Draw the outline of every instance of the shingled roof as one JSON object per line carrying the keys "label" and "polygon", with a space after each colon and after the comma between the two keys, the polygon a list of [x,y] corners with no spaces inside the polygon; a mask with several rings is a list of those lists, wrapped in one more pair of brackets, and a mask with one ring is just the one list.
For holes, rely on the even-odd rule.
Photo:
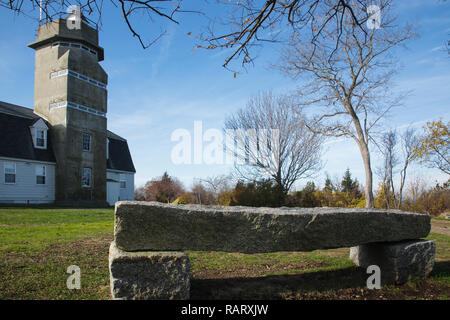
{"label": "shingled roof", "polygon": [[[48,134],[47,149],[40,149],[34,148],[30,128],[28,128],[41,118],[34,113],[32,109],[0,101],[0,157],[50,162],[56,162],[53,152],[50,135]],[[110,131],[107,134],[109,141],[109,159],[107,159],[107,169],[131,172],[136,172],[126,140]],[[43,119],[49,127],[51,126]]]}
{"label": "shingled roof", "polygon": [[29,127],[33,125],[40,117],[33,113],[31,109],[26,108],[6,103],[0,101],[0,157],[4,157],[31,160],[50,162],[55,162],[55,158],[52,149],[50,136],[47,141],[47,149],[40,149],[34,148],[31,132]]}
{"label": "shingled roof", "polygon": [[131,172],[136,172],[131,156],[128,146],[127,141],[123,138],[119,136],[108,130],[107,135],[109,142],[109,157],[107,160],[107,167],[108,169],[124,171]]}

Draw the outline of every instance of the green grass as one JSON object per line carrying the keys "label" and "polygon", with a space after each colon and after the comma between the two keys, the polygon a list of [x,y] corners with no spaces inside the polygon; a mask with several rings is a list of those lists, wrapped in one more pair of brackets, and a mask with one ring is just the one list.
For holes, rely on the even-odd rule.
{"label": "green grass", "polygon": [[432,219],[437,220],[446,221],[450,221],[450,219],[449,219],[442,217],[431,217]]}
{"label": "green grass", "polygon": [[56,208],[16,208],[0,207],[0,225],[4,224],[9,225],[22,225],[39,224],[52,225],[76,223],[82,223],[104,222],[106,221],[113,222],[114,209],[110,208],[104,209],[78,209]]}
{"label": "green grass", "polygon": [[305,265],[308,272],[328,270],[333,270],[353,266],[353,264],[348,258],[348,249],[335,249],[333,255],[329,255],[330,251],[324,250],[318,250],[310,252],[279,252],[271,253],[249,254],[218,252],[187,251],[186,253],[191,260],[191,268],[194,273],[205,272],[209,270],[213,270],[223,272],[231,272],[234,270],[259,269],[264,271],[258,275],[273,275],[294,273],[304,270]]}
{"label": "green grass", "polygon": [[[73,246],[71,243],[63,243],[41,251],[32,251],[25,253],[8,254],[0,263],[0,299],[109,299],[109,274],[107,260],[108,254],[107,245],[75,242]],[[65,272],[70,265],[78,265],[81,270],[81,290],[69,290],[66,285],[69,275]],[[111,239],[106,239],[105,244]]]}
{"label": "green grass", "polygon": [[435,266],[433,270],[432,274],[434,281],[450,286],[450,236],[434,233],[430,233],[426,239],[430,240],[434,240],[436,245],[436,253]]}
{"label": "green grass", "polygon": [[54,208],[50,209],[46,208],[0,208],[0,253],[24,251],[32,251],[41,250],[52,244],[65,242],[69,242],[104,233],[112,233],[114,225],[113,219],[114,215],[114,209],[76,209]]}
{"label": "green grass", "polygon": [[[113,237],[113,209],[21,208],[16,207],[10,208],[0,207],[0,299],[109,299],[108,249]],[[372,299],[411,299],[424,298],[449,300],[450,292],[450,237],[432,232],[427,238],[435,241],[437,249],[436,264],[430,278],[424,285],[422,281],[411,281],[403,286],[388,286],[380,292],[364,289],[365,273],[354,266],[348,257],[348,248],[307,252],[282,252],[255,254],[187,251],[191,264],[191,293],[194,298],[228,298],[241,299],[268,298],[297,299],[352,299],[362,297]],[[81,268],[82,290],[68,290],[66,286],[67,275],[66,270],[69,265],[76,265]]]}
{"label": "green grass", "polygon": [[450,242],[450,236],[447,236],[447,235],[430,232],[426,239],[433,240],[440,242],[441,242],[444,244],[449,244]]}
{"label": "green grass", "polygon": [[[114,210],[110,208],[106,209],[29,208],[10,208],[0,207],[0,299],[109,299],[109,275],[107,262],[108,250],[108,243],[112,240]],[[82,284],[81,290],[68,290],[66,284],[68,276],[66,270],[69,265],[77,265],[81,268]]]}

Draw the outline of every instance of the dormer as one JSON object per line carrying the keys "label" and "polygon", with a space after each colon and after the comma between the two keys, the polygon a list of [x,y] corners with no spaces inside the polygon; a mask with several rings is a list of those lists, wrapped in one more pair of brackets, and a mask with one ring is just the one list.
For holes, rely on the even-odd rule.
{"label": "dormer", "polygon": [[47,138],[49,129],[44,120],[40,118],[36,121],[34,123],[30,128],[32,138],[34,147],[38,149],[47,149],[47,143],[48,139]]}

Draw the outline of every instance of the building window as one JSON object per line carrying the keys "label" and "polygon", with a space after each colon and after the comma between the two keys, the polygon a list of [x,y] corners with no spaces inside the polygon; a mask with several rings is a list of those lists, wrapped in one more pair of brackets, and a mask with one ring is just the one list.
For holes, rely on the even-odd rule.
{"label": "building window", "polygon": [[126,180],[124,175],[120,175],[120,188],[122,189],[126,189]]}
{"label": "building window", "polygon": [[91,168],[83,168],[82,177],[82,187],[87,187],[87,188],[91,187],[91,180],[92,172]]}
{"label": "building window", "polygon": [[4,165],[4,180],[5,184],[15,184],[16,182],[16,167],[15,163],[11,162],[5,162]]}
{"label": "building window", "polygon": [[36,129],[35,136],[35,146],[38,148],[46,148],[46,130],[38,129]]}
{"label": "building window", "polygon": [[83,151],[91,151],[91,135],[87,134],[84,133],[83,136]]}
{"label": "building window", "polygon": [[46,181],[46,167],[44,166],[38,165],[35,167],[36,179],[36,184],[38,184],[45,185]]}

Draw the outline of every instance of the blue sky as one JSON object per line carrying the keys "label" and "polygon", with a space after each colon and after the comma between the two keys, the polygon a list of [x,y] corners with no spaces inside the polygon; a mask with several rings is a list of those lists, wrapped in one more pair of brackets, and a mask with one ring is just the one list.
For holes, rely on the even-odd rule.
{"label": "blue sky", "polygon": [[[138,27],[159,31],[161,27],[167,30],[167,35],[147,50],[143,50],[137,40],[131,36],[117,9],[106,2],[101,33],[100,44],[105,50],[105,59],[101,64],[109,75],[108,94],[108,128],[127,139],[137,171],[136,176],[136,186],[140,186],[150,179],[161,175],[165,170],[177,177],[189,188],[193,179],[231,172],[232,167],[225,165],[174,165],[171,160],[171,150],[177,143],[170,140],[173,130],[183,128],[193,132],[194,120],[202,120],[204,131],[209,128],[221,129],[226,116],[244,106],[249,98],[260,91],[271,90],[277,93],[287,93],[300,85],[269,66],[270,62],[276,62],[280,46],[268,45],[262,49],[254,67],[242,71],[234,78],[233,73],[221,67],[227,52],[194,50],[196,43],[193,36],[188,36],[186,32],[200,32],[199,24],[205,21],[195,14],[179,16],[180,26],[161,20],[150,26],[142,24]],[[427,121],[440,118],[448,121],[450,117],[450,58],[443,48],[446,40],[450,38],[450,3],[433,0],[399,1],[396,8],[401,21],[409,21],[416,24],[420,37],[409,43],[408,50],[398,50],[397,55],[403,67],[395,80],[397,90],[412,90],[412,95],[405,100],[403,106],[395,110],[383,124],[388,128],[403,129],[410,125],[420,128]],[[28,107],[33,107],[34,67],[34,51],[26,46],[36,38],[37,22],[24,16],[15,16],[8,10],[0,7],[0,100]],[[352,140],[338,139],[327,142],[323,158],[326,167],[317,175],[315,182],[322,186],[326,172],[332,177],[341,177],[347,167],[364,184],[364,170],[358,148]],[[416,165],[410,169],[410,177],[423,177],[429,184],[447,179],[440,171],[427,169]],[[379,156],[373,152],[373,167],[379,166]],[[295,187],[301,188],[307,181],[299,181]]]}

